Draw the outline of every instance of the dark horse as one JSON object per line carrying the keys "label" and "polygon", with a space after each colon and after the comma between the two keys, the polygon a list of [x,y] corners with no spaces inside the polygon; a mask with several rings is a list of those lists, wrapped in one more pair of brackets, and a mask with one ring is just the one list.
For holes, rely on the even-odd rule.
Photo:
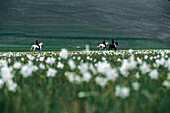
{"label": "dark horse", "polygon": [[118,42],[113,43],[115,44],[110,44],[109,46],[109,50],[112,50],[114,47],[115,52],[116,51],[118,44]]}

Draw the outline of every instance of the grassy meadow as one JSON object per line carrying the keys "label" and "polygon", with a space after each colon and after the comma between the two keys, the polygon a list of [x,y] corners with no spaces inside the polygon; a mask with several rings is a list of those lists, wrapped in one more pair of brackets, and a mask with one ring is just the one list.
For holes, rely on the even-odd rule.
{"label": "grassy meadow", "polygon": [[20,0],[0,0],[1,7],[0,8],[0,47],[9,46],[22,46],[27,47],[35,44],[35,40],[42,41],[46,46],[61,47],[68,47],[68,45],[79,46],[83,47],[87,44],[91,46],[96,46],[103,41],[103,38],[109,42],[113,39],[119,42],[121,48],[158,48],[169,48],[170,38],[170,22],[170,2],[167,0],[126,0],[88,0],[84,1],[74,0],[67,1],[67,0]]}

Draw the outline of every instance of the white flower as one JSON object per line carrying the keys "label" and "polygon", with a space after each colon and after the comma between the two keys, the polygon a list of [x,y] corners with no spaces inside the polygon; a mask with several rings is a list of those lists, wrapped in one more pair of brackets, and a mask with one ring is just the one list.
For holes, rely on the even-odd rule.
{"label": "white flower", "polygon": [[142,72],[144,74],[145,74],[150,71],[150,65],[145,62],[140,66],[141,73]]}
{"label": "white flower", "polygon": [[98,62],[96,67],[97,67],[98,72],[104,74],[106,74],[107,71],[111,69],[111,67],[110,63],[104,62]]}
{"label": "white flower", "polygon": [[89,70],[88,63],[81,63],[78,67],[78,68],[82,74],[86,72],[87,72],[88,68]]}
{"label": "white flower", "polygon": [[122,61],[119,57],[117,60],[117,61],[121,62]]}
{"label": "white flower", "polygon": [[26,59],[22,58],[21,57],[21,61],[24,61]]}
{"label": "white flower", "polygon": [[151,71],[149,75],[151,78],[152,79],[158,79],[158,74],[159,74],[157,70],[158,69],[155,69]]}
{"label": "white flower", "polygon": [[133,82],[132,85],[133,89],[137,91],[138,89],[139,91],[140,84],[137,82]]}
{"label": "white flower", "polygon": [[82,80],[88,82],[92,77],[90,73],[89,72],[85,72],[84,74],[83,72],[83,76]]}
{"label": "white flower", "polygon": [[48,57],[46,60],[46,63],[49,64],[54,64],[56,59],[52,57],[53,58]]}
{"label": "white flower", "polygon": [[75,60],[76,58],[74,55],[73,59]]}
{"label": "white flower", "polygon": [[170,80],[170,71],[167,76],[167,80]]}
{"label": "white flower", "polygon": [[82,79],[80,76],[76,75],[75,76],[74,81],[79,84],[81,83]]}
{"label": "white flower", "polygon": [[138,71],[135,75],[135,76],[138,80],[140,77],[139,72]]}
{"label": "white flower", "polygon": [[68,51],[65,49],[61,49],[60,53],[60,57],[64,59],[67,59],[68,57]]}
{"label": "white flower", "polygon": [[80,98],[88,97],[89,95],[89,93],[87,92],[79,92],[78,95],[79,99]]}
{"label": "white flower", "polygon": [[81,77],[77,75],[73,72],[67,72],[67,75],[66,76],[71,83],[74,82],[79,83],[77,84],[81,83],[82,79]]}
{"label": "white flower", "polygon": [[151,56],[150,59],[151,61],[153,58],[153,56]]}
{"label": "white flower", "polygon": [[59,63],[58,61],[57,68],[63,69],[64,65],[64,63],[63,65],[60,61]]}
{"label": "white flower", "polygon": [[124,59],[120,68],[119,69],[121,73],[124,77],[127,77],[129,73],[128,71],[130,68],[130,63],[125,59]]}
{"label": "white flower", "polygon": [[35,57],[29,54],[27,54],[28,59],[32,61],[33,59],[34,61]]}
{"label": "white flower", "polygon": [[96,69],[94,68],[93,64],[90,64],[89,70],[90,69],[95,76],[97,73]]}
{"label": "white flower", "polygon": [[122,85],[122,87],[118,85],[117,85],[115,89],[116,91],[115,92],[115,96],[119,97],[124,99],[125,98],[129,96],[130,90],[128,87],[123,87]]}
{"label": "white flower", "polygon": [[129,70],[134,70],[132,69],[136,68],[137,63],[136,62],[134,58],[134,55],[132,55],[129,59]]}
{"label": "white flower", "polygon": [[97,76],[95,79],[96,84],[100,85],[101,87],[105,87],[106,83],[107,83],[107,79],[106,79],[102,77]]}
{"label": "white flower", "polygon": [[42,69],[45,69],[45,64],[44,66],[41,62],[39,66],[41,70]]}
{"label": "white flower", "polygon": [[40,59],[40,61],[44,61],[44,57],[40,57],[39,61]]}
{"label": "white flower", "polygon": [[21,67],[21,63],[19,62],[15,62],[14,65],[15,70],[16,69],[20,69]]}
{"label": "white flower", "polygon": [[168,59],[165,63],[165,67],[167,67],[170,72],[170,58],[168,58]]}
{"label": "white flower", "polygon": [[72,82],[70,83],[74,82],[75,77],[75,73],[67,72],[65,73],[67,73],[66,76],[68,78],[69,82]]}
{"label": "white flower", "polygon": [[148,55],[146,55],[145,54],[144,59],[148,59]]}
{"label": "white flower", "polygon": [[0,67],[3,66],[7,66],[7,61],[6,60],[2,60],[1,58],[0,63]]}
{"label": "white flower", "polygon": [[101,60],[106,61],[106,58],[104,57],[101,58],[103,59]]}
{"label": "white flower", "polygon": [[32,75],[33,68],[29,65],[25,65],[23,66],[22,67],[20,73],[22,74],[24,78],[25,78]]}
{"label": "white flower", "polygon": [[47,72],[47,77],[54,77],[56,74],[57,72],[58,71],[52,68],[49,68]]}
{"label": "white flower", "polygon": [[69,59],[68,62],[69,65],[72,71],[73,70],[77,67],[76,66],[73,60],[71,59]]}
{"label": "white flower", "polygon": [[78,59],[76,60],[79,60],[80,62],[81,58],[80,56],[76,58]]}
{"label": "white flower", "polygon": [[15,92],[17,87],[17,84],[12,81],[13,80],[8,80],[7,82],[7,86],[9,91]]}
{"label": "white flower", "polygon": [[4,66],[6,67],[2,67],[1,70],[1,76],[3,81],[5,82],[12,79],[13,78],[13,74],[11,74],[11,68]]}
{"label": "white flower", "polygon": [[38,69],[39,68],[35,65],[32,67],[34,72],[36,72]]}
{"label": "white flower", "polygon": [[117,70],[115,69],[110,69],[110,70],[106,72],[107,81],[108,80],[115,81],[118,76]]}
{"label": "white flower", "polygon": [[142,64],[142,61],[138,56],[137,59],[138,64]]}
{"label": "white flower", "polygon": [[131,49],[130,48],[128,52],[131,54],[133,53],[133,50]]}
{"label": "white flower", "polygon": [[90,56],[86,56],[88,57],[85,59],[90,60]]}
{"label": "white flower", "polygon": [[164,80],[166,81],[163,81],[162,85],[169,89],[170,89],[170,81],[168,80]]}

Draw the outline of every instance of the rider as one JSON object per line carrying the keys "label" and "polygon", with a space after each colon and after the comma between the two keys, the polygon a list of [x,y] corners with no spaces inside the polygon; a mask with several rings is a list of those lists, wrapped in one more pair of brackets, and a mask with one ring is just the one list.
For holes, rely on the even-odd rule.
{"label": "rider", "polygon": [[111,42],[116,48],[118,46],[115,44],[113,38]]}
{"label": "rider", "polygon": [[103,42],[103,43],[105,46],[106,48],[106,43],[104,39]]}
{"label": "rider", "polygon": [[38,47],[39,49],[40,47],[38,41],[39,40],[36,40],[36,44]]}
{"label": "rider", "polygon": [[112,39],[111,43],[114,45],[114,40]]}

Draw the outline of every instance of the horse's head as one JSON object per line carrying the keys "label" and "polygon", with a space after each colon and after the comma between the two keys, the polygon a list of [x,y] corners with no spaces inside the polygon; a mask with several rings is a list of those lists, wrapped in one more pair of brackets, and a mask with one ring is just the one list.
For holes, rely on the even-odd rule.
{"label": "horse's head", "polygon": [[39,45],[43,47],[44,47],[44,44],[41,42]]}
{"label": "horse's head", "polygon": [[106,42],[106,46],[110,43]]}
{"label": "horse's head", "polygon": [[117,45],[118,45],[118,42],[114,43]]}

